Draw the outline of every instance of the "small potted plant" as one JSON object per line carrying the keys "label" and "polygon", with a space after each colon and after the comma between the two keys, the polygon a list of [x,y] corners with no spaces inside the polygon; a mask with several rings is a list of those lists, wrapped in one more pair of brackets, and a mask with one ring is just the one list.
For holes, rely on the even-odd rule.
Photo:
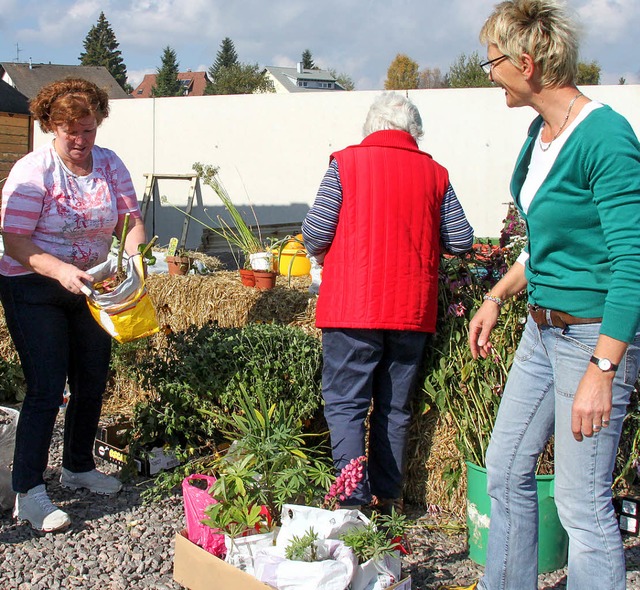
{"label": "small potted plant", "polygon": [[178,239],[174,237],[170,240],[166,258],[168,269],[170,275],[186,275],[192,267],[193,262],[193,258],[188,255],[187,251],[178,247]]}

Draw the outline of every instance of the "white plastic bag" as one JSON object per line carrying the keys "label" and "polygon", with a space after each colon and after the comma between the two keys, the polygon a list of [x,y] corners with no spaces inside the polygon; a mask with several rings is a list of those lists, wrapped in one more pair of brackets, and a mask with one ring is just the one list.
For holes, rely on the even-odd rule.
{"label": "white plastic bag", "polygon": [[387,555],[375,560],[369,560],[362,564],[360,564],[356,567],[352,581],[351,590],[382,590],[398,582],[401,576],[401,559],[398,551],[393,555]]}
{"label": "white plastic bag", "polygon": [[294,536],[301,537],[311,529],[317,534],[319,539],[338,539],[341,534],[355,527],[364,527],[368,521],[364,515],[357,510],[342,509],[334,510],[328,510],[302,505],[285,504],[282,509],[281,518],[281,527],[276,540],[276,546],[285,548]]}
{"label": "white plastic bag", "polygon": [[259,551],[255,558],[255,577],[261,581],[280,590],[346,590],[350,583],[357,565],[357,561],[353,551],[341,541],[330,539],[316,541],[317,552],[324,560],[311,562],[295,561],[285,559],[285,547],[272,547]]}
{"label": "white plastic bag", "polygon": [[18,410],[6,407],[0,407],[0,508],[3,510],[9,510],[13,507],[15,500],[15,494],[12,488],[11,466],[13,458],[17,425],[19,414]]}
{"label": "white plastic bag", "polygon": [[255,557],[260,550],[265,549],[274,545],[275,531],[271,531],[266,533],[250,535],[243,537],[232,538],[225,534],[226,557],[225,561],[247,573],[254,575],[254,561]]}

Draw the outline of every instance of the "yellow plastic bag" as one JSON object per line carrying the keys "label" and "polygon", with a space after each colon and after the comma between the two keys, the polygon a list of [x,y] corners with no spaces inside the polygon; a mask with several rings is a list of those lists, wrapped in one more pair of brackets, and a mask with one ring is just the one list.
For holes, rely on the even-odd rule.
{"label": "yellow plastic bag", "polygon": [[[87,304],[94,319],[119,343],[129,342],[134,340],[152,335],[159,331],[155,310],[146,290],[142,257],[137,255],[129,258],[127,264],[127,277],[113,292],[101,294],[87,287]],[[103,263],[87,271],[97,282],[114,275],[117,269],[117,262],[113,259],[109,259]]]}

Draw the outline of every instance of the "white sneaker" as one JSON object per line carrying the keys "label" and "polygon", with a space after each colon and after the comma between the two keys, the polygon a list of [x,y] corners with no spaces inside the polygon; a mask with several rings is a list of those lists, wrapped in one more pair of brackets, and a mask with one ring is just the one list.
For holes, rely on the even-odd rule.
{"label": "white sneaker", "polygon": [[103,473],[96,469],[82,473],[74,473],[62,467],[60,482],[62,486],[74,490],[81,488],[85,488],[94,493],[105,495],[109,495],[114,494],[120,491],[122,487],[122,483],[114,477]]}
{"label": "white sneaker", "polygon": [[16,497],[13,515],[16,519],[28,521],[34,529],[40,530],[46,532],[51,532],[60,530],[70,525],[71,521],[69,515],[55,506],[51,501],[48,496],[45,485],[42,484],[29,490],[26,494],[18,493]]}

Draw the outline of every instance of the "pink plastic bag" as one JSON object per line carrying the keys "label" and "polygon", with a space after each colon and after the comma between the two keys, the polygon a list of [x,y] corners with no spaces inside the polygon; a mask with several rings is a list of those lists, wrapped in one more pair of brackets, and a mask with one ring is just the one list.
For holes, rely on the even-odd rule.
{"label": "pink plastic bag", "polygon": [[206,517],[205,512],[206,507],[217,502],[208,491],[217,479],[211,476],[196,474],[186,476],[182,483],[183,498],[187,525],[187,535],[189,540],[216,556],[221,557],[226,553],[224,534],[200,522]]}

